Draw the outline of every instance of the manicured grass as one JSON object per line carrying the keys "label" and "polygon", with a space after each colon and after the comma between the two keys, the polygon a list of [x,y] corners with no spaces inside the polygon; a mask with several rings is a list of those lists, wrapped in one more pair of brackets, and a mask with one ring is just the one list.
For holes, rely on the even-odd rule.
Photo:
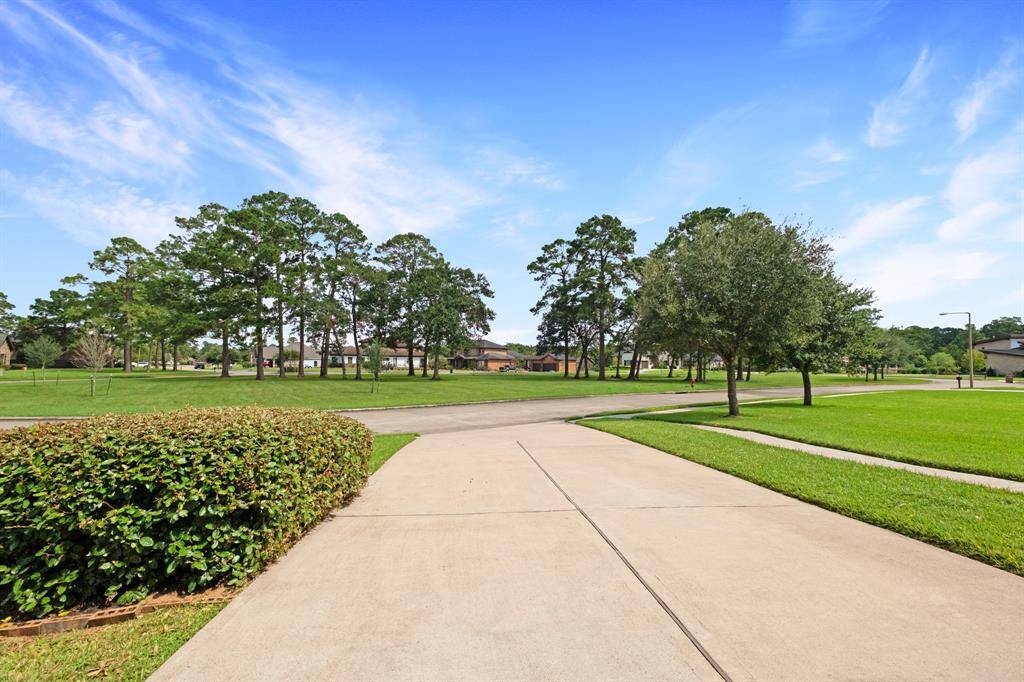
{"label": "manicured grass", "polygon": [[221,610],[223,604],[169,607],[146,614],[135,620],[96,628],[34,637],[0,638],[0,679],[13,681],[106,679],[123,680],[143,680]]}
{"label": "manicured grass", "polygon": [[[681,378],[644,377],[637,381],[615,380],[575,380],[548,373],[524,373],[509,375],[494,373],[464,373],[444,374],[439,382],[395,372],[384,375],[379,392],[370,393],[370,381],[343,380],[335,369],[328,380],[313,375],[300,379],[293,375],[282,379],[270,377],[259,383],[253,375],[240,375],[223,379],[218,376],[185,371],[177,373],[139,372],[128,378],[112,377],[107,395],[107,382],[102,382],[97,397],[89,397],[89,381],[65,381],[35,385],[17,382],[0,382],[0,416],[74,416],[114,412],[146,412],[188,407],[255,405],[343,409],[435,404],[470,403],[495,400],[659,392],[691,392],[690,384]],[[756,374],[741,388],[800,386],[800,376],[795,373]],[[862,379],[845,375],[820,375],[814,378],[816,386],[862,384]],[[724,372],[711,372],[707,384],[698,384],[697,391],[725,389]]]}
{"label": "manicured grass", "polygon": [[985,562],[1024,576],[1024,495],[896,469],[872,466],[759,444],[674,423],[644,419],[610,420],[581,421],[582,425],[611,433],[664,451],[838,513],[912,537]]}
{"label": "manicured grass", "polygon": [[403,447],[414,440],[419,435],[414,433],[402,433],[398,434],[375,434],[372,453],[369,464],[369,473],[372,474],[378,470],[390,457]]}
{"label": "manicured grass", "polygon": [[698,423],[759,432],[818,445],[828,446],[916,464],[1024,481],[1024,395],[1002,392],[972,391],[899,391],[890,393],[864,394],[818,399],[813,407],[805,407],[798,401],[789,401],[744,405],[738,418],[729,418],[723,409],[706,409],[662,415],[646,415],[637,418],[686,423]]}

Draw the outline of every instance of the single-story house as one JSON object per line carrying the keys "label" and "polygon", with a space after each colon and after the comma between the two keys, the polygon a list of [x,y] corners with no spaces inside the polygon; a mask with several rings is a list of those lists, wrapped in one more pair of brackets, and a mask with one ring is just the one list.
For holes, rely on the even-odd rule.
{"label": "single-story house", "polygon": [[449,358],[452,369],[470,369],[488,371],[498,371],[504,368],[513,368],[518,367],[520,358],[517,354],[510,352],[506,346],[484,339],[475,339],[472,347],[465,349]]}
{"label": "single-story house", "polygon": [[0,368],[9,368],[11,365],[13,354],[13,350],[9,335],[0,333]]}
{"label": "single-story house", "polygon": [[[530,356],[525,356],[522,358],[525,368],[529,371],[553,372],[560,373],[564,372],[565,361],[563,356],[556,356],[550,352],[538,355]],[[569,357],[568,364],[568,373],[575,373],[577,364],[577,358]]]}
{"label": "single-story house", "polygon": [[[407,369],[409,365],[408,352],[407,348],[402,346],[383,349],[384,363],[384,369]],[[355,346],[345,346],[341,355],[331,355],[331,364],[335,366],[344,366],[354,369],[357,358]],[[413,365],[418,368],[422,368],[426,360],[424,352],[414,348],[413,353]],[[360,351],[363,363],[365,363],[367,350],[364,346]]]}
{"label": "single-story house", "polygon": [[985,354],[986,366],[992,369],[1000,376],[1011,376],[1024,373],[1024,334],[1012,334],[1008,336],[986,339],[974,343],[974,348]]}
{"label": "single-story house", "polygon": [[[304,368],[318,368],[320,364],[320,352],[311,346],[305,345]],[[278,367],[279,363],[278,359],[279,353],[278,345],[268,345],[263,348],[263,358],[268,367]],[[292,342],[285,345],[286,354],[290,351],[296,354],[293,359],[288,359],[284,360],[285,367],[298,368],[298,358],[297,354],[300,348],[300,344],[296,342]],[[251,361],[255,364],[255,349],[251,354]]]}

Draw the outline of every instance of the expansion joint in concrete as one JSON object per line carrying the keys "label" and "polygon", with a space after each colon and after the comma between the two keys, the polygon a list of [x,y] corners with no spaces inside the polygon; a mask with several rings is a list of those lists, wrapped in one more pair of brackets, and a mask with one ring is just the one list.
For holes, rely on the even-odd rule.
{"label": "expansion joint in concrete", "polygon": [[725,682],[732,682],[732,678],[716,660],[665,601],[641,575],[636,568],[601,528],[575,501],[537,460],[521,442],[517,440],[517,444],[530,459],[575,509],[591,526],[611,549],[681,631],[692,643]]}

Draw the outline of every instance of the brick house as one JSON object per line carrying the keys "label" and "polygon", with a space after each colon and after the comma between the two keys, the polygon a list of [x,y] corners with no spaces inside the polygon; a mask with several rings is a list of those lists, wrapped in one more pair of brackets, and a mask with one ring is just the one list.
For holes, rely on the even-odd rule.
{"label": "brick house", "polygon": [[520,358],[517,354],[509,352],[506,346],[484,339],[475,339],[472,347],[465,349],[449,358],[452,369],[470,369],[488,371],[498,371],[504,368],[513,368],[518,367]]}
{"label": "brick house", "polygon": [[[523,357],[524,367],[529,371],[562,373],[564,370],[564,358],[561,356],[556,356],[551,353],[546,353],[541,355],[527,356]],[[570,357],[568,361],[568,369],[569,373],[575,373],[578,359]]]}
{"label": "brick house", "polygon": [[1024,334],[1012,334],[1008,336],[986,339],[975,343],[974,348],[982,352],[985,356],[986,366],[992,369],[1000,376],[1012,376],[1024,373]]}

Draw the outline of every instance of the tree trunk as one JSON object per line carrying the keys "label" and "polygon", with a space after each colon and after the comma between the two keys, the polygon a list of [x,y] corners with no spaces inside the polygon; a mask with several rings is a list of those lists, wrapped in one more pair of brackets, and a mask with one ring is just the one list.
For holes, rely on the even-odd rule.
{"label": "tree trunk", "polygon": [[884,382],[885,378],[885,371],[886,369],[884,363],[881,368],[881,378]]}
{"label": "tree trunk", "polygon": [[256,325],[256,374],[257,380],[262,381],[265,375],[263,363],[264,363],[263,344],[263,332],[262,325]]}
{"label": "tree trunk", "polygon": [[123,349],[123,373],[132,373],[132,343],[129,335],[126,333]]}
{"label": "tree trunk", "polygon": [[808,406],[812,406],[812,392],[811,377],[809,369],[806,365],[801,367],[801,371],[803,386],[803,405]]}
{"label": "tree trunk", "polygon": [[433,371],[432,375],[431,380],[439,380],[439,352],[435,352],[433,359]]}
{"label": "tree trunk", "polygon": [[749,382],[751,378],[751,364],[748,359],[746,370],[745,382]]}
{"label": "tree trunk", "polygon": [[874,381],[878,381],[878,366],[876,365],[874,366],[873,367],[873,377]]}
{"label": "tree trunk", "polygon": [[672,378],[673,376],[674,364],[674,358],[673,356],[669,356],[668,378]]}
{"label": "tree trunk", "polygon": [[696,381],[702,383],[705,381],[704,368],[704,362],[702,350],[698,350],[697,355],[696,365],[697,373]]}
{"label": "tree trunk", "polygon": [[740,413],[738,401],[735,368],[735,360],[730,354],[722,358],[726,361],[727,381],[727,388],[729,408],[729,416],[739,416]]}
{"label": "tree trunk", "polygon": [[[356,310],[355,295],[353,295],[351,306],[351,321],[353,342],[356,356],[355,380],[362,380],[361,365],[361,351],[358,336],[358,320],[356,314]],[[344,347],[342,347],[342,360],[344,366]]]}
{"label": "tree trunk", "polygon": [[407,340],[407,352],[408,370],[407,375],[411,377],[415,376],[413,340],[409,339],[411,340]]}
{"label": "tree trunk", "polygon": [[163,371],[167,371],[167,361],[166,352],[165,339],[161,338],[160,343],[161,369]]}
{"label": "tree trunk", "polygon": [[[319,376],[324,379],[328,378],[328,367],[330,359],[330,337],[334,322],[332,315],[327,322],[323,336],[321,352],[321,356]],[[344,358],[342,355],[342,362],[344,362]]]}
{"label": "tree trunk", "polygon": [[222,344],[221,353],[221,368],[220,377],[229,377],[230,367],[229,337],[227,325],[222,325],[221,332],[221,340]]}
{"label": "tree trunk", "polygon": [[424,353],[422,367],[421,378],[426,378],[428,373],[428,357],[426,349],[429,347],[425,338],[424,347]]}
{"label": "tree trunk", "polygon": [[598,370],[598,380],[606,380],[605,371],[606,360],[605,353],[605,340],[604,317],[604,310],[602,308],[599,314],[598,355],[598,361],[599,365]]}
{"label": "tree trunk", "polygon": [[870,366],[866,364],[865,367],[865,382],[869,382],[869,378]]}
{"label": "tree trunk", "polygon": [[297,376],[301,378],[305,376],[304,368],[305,352],[305,326],[304,313],[300,313],[299,320],[299,356],[298,361]]}
{"label": "tree trunk", "polygon": [[284,358],[285,350],[284,317],[283,302],[278,301],[276,305],[277,311],[277,327],[278,355],[276,361],[279,378],[285,378],[285,362]]}
{"label": "tree trunk", "polygon": [[172,343],[172,371],[179,371],[179,361],[178,344],[176,341]]}
{"label": "tree trunk", "polygon": [[568,333],[566,331],[563,335],[564,366],[563,369],[563,377],[568,379],[569,373],[569,364],[570,354]]}
{"label": "tree trunk", "polygon": [[616,360],[616,373],[615,378],[620,380],[621,376],[620,373],[622,353],[621,348],[619,348],[617,353]]}
{"label": "tree trunk", "polygon": [[691,381],[693,377],[693,357],[692,353],[688,353],[687,358],[687,372],[686,381]]}

